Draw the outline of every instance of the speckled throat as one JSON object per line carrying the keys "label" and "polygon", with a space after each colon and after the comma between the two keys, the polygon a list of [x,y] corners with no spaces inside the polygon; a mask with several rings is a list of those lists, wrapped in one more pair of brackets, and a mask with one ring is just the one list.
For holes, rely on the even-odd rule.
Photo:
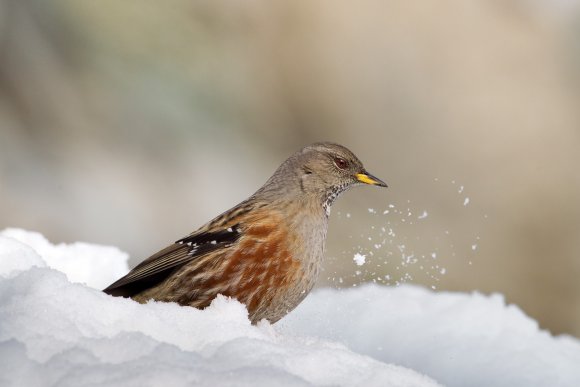
{"label": "speckled throat", "polygon": [[333,187],[327,191],[325,199],[322,205],[327,217],[330,215],[331,207],[334,202],[340,195],[342,193],[353,185],[348,183],[344,183]]}

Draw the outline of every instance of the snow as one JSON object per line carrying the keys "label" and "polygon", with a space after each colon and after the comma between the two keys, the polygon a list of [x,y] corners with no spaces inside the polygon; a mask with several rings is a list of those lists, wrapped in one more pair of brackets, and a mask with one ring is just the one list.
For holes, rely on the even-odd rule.
{"label": "snow", "polygon": [[362,254],[356,252],[353,258],[353,259],[356,264],[356,265],[360,266],[364,265],[366,260],[366,256]]}
{"label": "snow", "polygon": [[337,300],[337,290],[321,289],[312,297],[306,299],[284,322],[295,333],[320,337],[345,343],[349,348],[388,363],[394,363],[417,370],[448,386],[580,386],[580,340],[567,336],[554,337],[538,328],[538,323],[525,315],[517,306],[507,305],[501,295],[492,295],[434,292],[415,286],[402,286],[387,289],[373,284],[340,293],[340,304]]}
{"label": "snow", "polygon": [[580,386],[580,340],[565,336],[552,336],[514,305],[507,305],[501,295],[434,292],[415,286],[388,287],[367,285],[346,290],[320,289],[311,294],[295,311],[275,325],[264,322],[252,327],[243,304],[221,296],[203,311],[171,304],[152,302],[142,305],[127,299],[110,297],[99,290],[127,271],[127,255],[114,248],[80,243],[52,245],[41,234],[12,229],[0,232],[0,386],[270,386],[435,386],[439,383],[450,386]]}
{"label": "snow", "polygon": [[[34,261],[30,266],[47,266],[65,273],[68,279],[73,282],[83,283],[96,288],[103,288],[116,280],[128,271],[127,261],[128,255],[115,247],[97,245],[79,242],[71,244],[63,244],[53,245],[39,233],[15,229],[6,229],[0,233],[0,236],[11,238],[10,241],[5,242],[0,245],[0,254],[3,246],[12,245],[15,249],[14,240],[20,241],[34,250],[24,247],[23,249],[28,251],[26,260]],[[3,265],[15,264],[9,262],[19,262],[18,257],[6,257],[0,261],[1,274]],[[31,252],[38,252],[31,258]],[[24,264],[20,261],[19,265]]]}

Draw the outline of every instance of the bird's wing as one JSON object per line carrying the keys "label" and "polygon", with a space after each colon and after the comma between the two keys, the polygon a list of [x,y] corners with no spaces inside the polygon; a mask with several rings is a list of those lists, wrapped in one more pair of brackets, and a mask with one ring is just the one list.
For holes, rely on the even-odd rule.
{"label": "bird's wing", "polygon": [[150,257],[138,265],[127,274],[102,291],[113,296],[131,297],[162,282],[175,270],[190,262],[217,250],[230,246],[240,238],[242,231],[236,226],[225,229],[198,232],[181,239]]}

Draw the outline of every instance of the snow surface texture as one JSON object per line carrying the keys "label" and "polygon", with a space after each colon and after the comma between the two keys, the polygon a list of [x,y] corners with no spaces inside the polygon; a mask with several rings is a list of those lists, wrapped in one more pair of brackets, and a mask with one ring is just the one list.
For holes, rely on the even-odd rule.
{"label": "snow surface texture", "polygon": [[580,341],[571,337],[553,337],[514,306],[506,306],[501,296],[485,296],[477,294],[436,293],[414,286],[392,288],[368,285],[347,290],[318,290],[292,313],[274,327],[264,321],[256,327],[249,323],[245,307],[237,301],[220,297],[208,308],[202,311],[177,305],[152,302],[142,305],[127,299],[109,297],[98,290],[127,272],[127,256],[117,249],[80,243],[53,246],[41,234],[10,229],[0,232],[0,386],[282,386],[437,386],[437,382],[452,386],[580,386]]}

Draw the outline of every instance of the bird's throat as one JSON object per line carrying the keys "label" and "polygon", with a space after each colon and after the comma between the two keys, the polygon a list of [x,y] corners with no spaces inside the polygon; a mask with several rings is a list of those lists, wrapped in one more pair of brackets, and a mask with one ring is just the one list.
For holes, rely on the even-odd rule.
{"label": "bird's throat", "polygon": [[350,185],[347,183],[341,185],[335,186],[328,190],[325,195],[322,206],[327,217],[329,216],[331,211],[331,207],[334,202],[342,193],[348,189]]}

